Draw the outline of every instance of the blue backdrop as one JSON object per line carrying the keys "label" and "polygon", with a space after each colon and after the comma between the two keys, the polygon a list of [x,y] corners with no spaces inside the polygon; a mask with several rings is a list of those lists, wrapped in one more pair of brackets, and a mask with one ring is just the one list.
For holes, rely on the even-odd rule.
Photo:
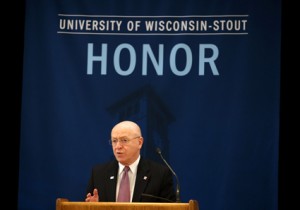
{"label": "blue backdrop", "polygon": [[239,210],[277,209],[278,191],[279,94],[280,84],[280,62],[281,0],[260,1],[214,0],[157,1],[151,0],[136,1],[118,0],[105,2],[89,0],[42,1],[28,0],[26,4],[21,132],[19,174],[19,209],[55,209],[55,198],[64,197],[74,201],[84,201],[88,179],[93,165],[113,158],[111,147],[108,143],[111,128],[116,122],[126,119],[134,120],[141,125],[145,140],[142,155],[160,161],[154,149],[160,147],[164,155],[178,175],[181,187],[181,199],[184,203],[196,198],[201,209],[212,210],[222,209]]}

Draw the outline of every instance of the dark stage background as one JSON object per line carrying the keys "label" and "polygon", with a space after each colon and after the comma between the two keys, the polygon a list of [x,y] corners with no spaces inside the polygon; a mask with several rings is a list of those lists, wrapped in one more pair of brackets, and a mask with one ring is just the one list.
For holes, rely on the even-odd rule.
{"label": "dark stage background", "polygon": [[[20,136],[21,92],[22,80],[23,40],[25,1],[20,1],[17,6],[12,4],[9,11],[13,12],[9,20],[5,22],[6,31],[5,34],[6,39],[3,41],[3,45],[6,45],[4,53],[4,63],[3,68],[5,72],[2,83],[2,90],[5,94],[5,100],[3,100],[4,107],[3,112],[5,126],[3,135],[4,145],[8,142],[9,151],[3,150],[3,153],[8,153],[10,158],[3,158],[5,168],[5,174],[10,181],[13,194],[7,194],[11,203],[15,203],[15,209],[17,209],[18,198],[19,148]],[[294,159],[292,149],[293,130],[292,121],[295,110],[295,95],[296,85],[292,82],[295,71],[291,67],[291,60],[288,55],[288,46],[292,45],[292,40],[289,36],[289,29],[287,26],[289,19],[286,9],[287,5],[283,3],[282,24],[282,62],[281,75],[280,128],[279,173],[279,209],[287,209],[293,201],[290,189],[293,181],[291,176],[292,166]],[[4,192],[10,192],[10,189]]]}

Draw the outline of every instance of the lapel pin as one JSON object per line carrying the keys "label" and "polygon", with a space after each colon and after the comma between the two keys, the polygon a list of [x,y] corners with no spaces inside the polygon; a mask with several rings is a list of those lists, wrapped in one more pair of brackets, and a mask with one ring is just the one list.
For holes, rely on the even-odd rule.
{"label": "lapel pin", "polygon": [[142,179],[147,180],[147,176],[143,176],[145,177]]}
{"label": "lapel pin", "polygon": [[114,176],[111,176],[110,178],[111,180],[114,179]]}

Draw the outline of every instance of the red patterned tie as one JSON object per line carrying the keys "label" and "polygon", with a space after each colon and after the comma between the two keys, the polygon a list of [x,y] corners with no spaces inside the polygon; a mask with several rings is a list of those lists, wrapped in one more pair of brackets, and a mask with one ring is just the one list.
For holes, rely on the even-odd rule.
{"label": "red patterned tie", "polygon": [[128,171],[131,169],[127,166],[125,166],[123,172],[124,170],[120,185],[119,190],[119,192],[117,200],[119,202],[130,202],[130,186],[129,182]]}

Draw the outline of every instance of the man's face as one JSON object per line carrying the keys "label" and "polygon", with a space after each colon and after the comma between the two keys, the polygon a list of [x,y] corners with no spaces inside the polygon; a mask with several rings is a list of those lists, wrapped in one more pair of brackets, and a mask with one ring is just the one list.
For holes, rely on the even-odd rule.
{"label": "man's face", "polygon": [[142,146],[143,142],[143,138],[140,136],[136,136],[131,132],[127,129],[118,129],[113,131],[111,136],[113,153],[118,162],[119,162],[124,165],[129,165],[133,163],[138,157],[140,153],[140,150]]}

